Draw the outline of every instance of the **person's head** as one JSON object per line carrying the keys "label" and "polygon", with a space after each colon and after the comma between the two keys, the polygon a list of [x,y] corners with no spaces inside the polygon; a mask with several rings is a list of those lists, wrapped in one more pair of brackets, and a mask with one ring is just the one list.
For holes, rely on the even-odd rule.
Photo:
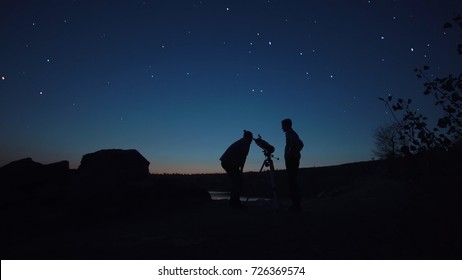
{"label": "person's head", "polygon": [[250,131],[244,130],[244,133],[243,138],[250,140],[254,139],[253,138],[253,135]]}
{"label": "person's head", "polygon": [[281,121],[282,126],[282,130],[285,132],[292,128],[292,123],[291,119],[285,119]]}

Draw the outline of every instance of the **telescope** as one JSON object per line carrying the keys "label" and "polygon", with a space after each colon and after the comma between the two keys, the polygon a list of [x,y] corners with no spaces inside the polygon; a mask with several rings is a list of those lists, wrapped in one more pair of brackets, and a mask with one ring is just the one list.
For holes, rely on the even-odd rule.
{"label": "telescope", "polygon": [[272,154],[275,150],[275,148],[270,144],[266,141],[262,139],[260,135],[258,135],[258,138],[253,138],[253,139],[258,146],[263,149],[264,153],[267,154]]}

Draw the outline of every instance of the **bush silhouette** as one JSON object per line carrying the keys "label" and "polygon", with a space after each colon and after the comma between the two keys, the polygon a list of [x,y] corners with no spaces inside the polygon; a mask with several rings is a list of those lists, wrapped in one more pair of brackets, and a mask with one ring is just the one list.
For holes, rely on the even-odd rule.
{"label": "bush silhouette", "polygon": [[[460,142],[462,135],[462,73],[456,75],[450,74],[445,77],[432,79],[428,73],[430,66],[426,65],[414,70],[418,78],[424,80],[424,85],[425,89],[423,94],[427,96],[433,96],[435,99],[435,106],[440,107],[443,114],[437,120],[437,127],[429,128],[427,122],[427,118],[411,107],[412,100],[399,98],[396,102],[391,94],[385,98],[379,98],[390,111],[392,115],[399,127],[399,140],[409,146],[410,150],[416,152],[426,151],[434,149],[438,149],[449,150],[454,143]],[[460,38],[462,38],[462,16],[453,17],[453,23],[447,22],[442,28],[453,28],[454,24],[458,26],[461,32]],[[457,44],[458,55],[462,55],[462,43]]]}

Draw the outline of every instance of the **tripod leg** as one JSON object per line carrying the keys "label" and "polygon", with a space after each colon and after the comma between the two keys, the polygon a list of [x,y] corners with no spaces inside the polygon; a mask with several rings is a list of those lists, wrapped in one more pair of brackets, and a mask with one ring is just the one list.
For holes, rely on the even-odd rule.
{"label": "tripod leg", "polygon": [[272,187],[274,203],[276,208],[279,208],[280,206],[278,199],[277,192],[277,186],[275,180],[275,176],[274,165],[272,160],[271,158],[267,161],[269,161],[270,169],[270,174]]}
{"label": "tripod leg", "polygon": [[[254,193],[255,191],[255,179],[252,185],[251,190],[250,189],[247,195],[246,202],[247,203],[249,201],[250,195]],[[266,160],[264,160],[259,172],[260,175],[261,173],[264,168],[266,164]]]}
{"label": "tripod leg", "polygon": [[264,160],[259,172],[261,173],[267,163],[267,162],[268,161]]}

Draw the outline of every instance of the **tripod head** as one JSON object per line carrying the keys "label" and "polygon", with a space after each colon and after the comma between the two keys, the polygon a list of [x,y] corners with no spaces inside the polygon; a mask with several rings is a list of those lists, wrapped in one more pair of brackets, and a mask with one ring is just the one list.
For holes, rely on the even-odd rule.
{"label": "tripod head", "polygon": [[258,135],[258,138],[255,138],[253,139],[258,146],[262,149],[266,156],[267,155],[271,155],[275,150],[274,146],[273,146],[266,141],[262,139],[260,135]]}

